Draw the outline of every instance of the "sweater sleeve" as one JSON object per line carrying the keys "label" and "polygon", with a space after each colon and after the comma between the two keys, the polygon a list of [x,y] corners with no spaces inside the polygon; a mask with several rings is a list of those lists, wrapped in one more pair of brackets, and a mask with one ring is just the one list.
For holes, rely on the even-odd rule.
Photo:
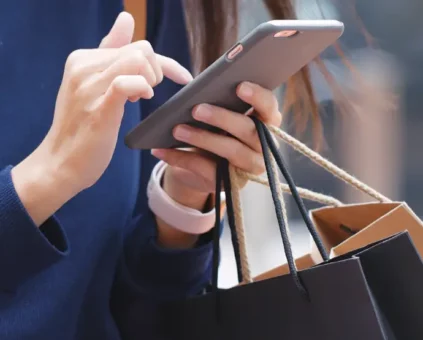
{"label": "sweater sleeve", "polygon": [[69,248],[66,236],[59,222],[54,216],[49,218],[45,223],[38,228],[29,216],[16,192],[12,181],[11,172],[12,167],[10,166],[0,171],[0,274],[0,291],[12,292],[18,289],[20,285],[32,277],[66,256],[69,252]]}
{"label": "sweater sleeve", "polygon": [[161,321],[160,308],[161,302],[165,301],[182,299],[203,293],[211,281],[212,263],[212,242],[206,238],[195,248],[184,250],[161,249],[156,242],[156,225],[153,213],[149,213],[135,220],[135,227],[125,242],[125,250],[118,271],[118,276],[113,289],[111,306],[113,314],[123,338],[128,339],[135,339],[141,334],[147,338],[157,338],[158,327],[153,326]]}

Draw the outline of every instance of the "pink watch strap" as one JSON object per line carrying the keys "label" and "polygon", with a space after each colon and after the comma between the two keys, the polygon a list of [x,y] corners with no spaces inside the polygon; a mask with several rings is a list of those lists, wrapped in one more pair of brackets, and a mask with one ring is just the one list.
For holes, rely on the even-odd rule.
{"label": "pink watch strap", "polygon": [[184,206],[176,202],[165,192],[161,186],[161,180],[167,165],[164,161],[160,161],[154,168],[151,175],[147,190],[148,202],[149,207],[152,212],[166,223],[179,230],[191,234],[204,234],[213,228],[215,221],[215,213],[214,209],[206,213]]}

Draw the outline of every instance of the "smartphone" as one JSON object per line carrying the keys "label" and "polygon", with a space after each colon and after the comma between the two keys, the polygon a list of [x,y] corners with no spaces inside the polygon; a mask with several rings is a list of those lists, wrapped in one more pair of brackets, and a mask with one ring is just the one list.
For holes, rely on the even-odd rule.
{"label": "smartphone", "polygon": [[233,46],[209,67],[136,126],[125,137],[125,144],[131,149],[178,148],[189,146],[174,139],[172,133],[175,126],[181,124],[187,124],[212,131],[218,131],[215,127],[193,120],[192,111],[196,105],[205,103],[222,107],[236,112],[245,113],[251,107],[236,96],[236,88],[242,81],[250,81],[270,90],[276,89],[331,45],[343,34],[344,24],[335,20],[273,20],[261,24]]}

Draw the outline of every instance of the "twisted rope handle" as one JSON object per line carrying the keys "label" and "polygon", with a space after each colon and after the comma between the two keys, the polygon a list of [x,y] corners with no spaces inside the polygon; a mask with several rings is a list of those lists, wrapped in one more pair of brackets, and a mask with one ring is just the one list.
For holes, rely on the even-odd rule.
{"label": "twisted rope handle", "polygon": [[288,144],[294,149],[302,154],[308,158],[316,164],[343,181],[348,184],[360,191],[365,193],[378,201],[383,203],[387,203],[391,202],[391,200],[359,180],[320,155],[316,152],[307,147],[306,145],[296,139],[280,129],[274,126],[268,126],[269,130]]}
{"label": "twisted rope handle", "polygon": [[[239,169],[230,164],[229,169],[232,193],[232,200],[234,213],[235,227],[238,238],[238,242],[240,259],[240,263],[243,280],[242,284],[253,282],[247,248],[247,244],[243,214],[242,202],[240,195],[241,187],[241,182],[246,179],[255,178],[256,176],[247,173],[238,171]],[[288,225],[288,221],[286,207],[282,191],[282,185],[277,185],[277,191],[282,209],[282,214],[285,224]],[[270,160],[271,166],[271,170],[274,174],[274,178],[278,178],[277,166],[274,158],[271,154]],[[270,186],[268,181],[257,176],[260,180],[260,183]],[[315,193],[310,191],[312,197]],[[288,236],[290,240],[289,230],[288,228]],[[289,188],[285,191],[290,192]],[[241,175],[245,173],[245,176]]]}
{"label": "twisted rope handle", "polygon": [[[234,216],[236,232],[238,236],[238,240],[241,270],[243,278],[243,283],[250,283],[253,281],[247,248],[247,239],[245,231],[245,227],[242,204],[240,193],[242,187],[245,182],[249,180],[263,185],[270,186],[268,179],[248,173],[230,164],[229,169],[232,192],[232,199],[234,212]],[[331,206],[342,206],[343,203],[333,197],[314,192],[310,190],[302,188],[297,188],[299,195],[308,200]],[[282,214],[286,225],[288,225],[288,221],[285,202],[283,196],[283,192],[291,193],[289,186],[284,183],[280,183],[277,187],[278,194],[282,209]],[[270,158],[272,171],[275,178],[278,178],[278,173],[276,163],[273,154]]]}
{"label": "twisted rope handle", "polygon": [[[330,206],[342,206],[343,204],[342,202],[331,196],[326,195],[322,194],[303,188],[297,187],[297,189],[301,197],[308,200]],[[235,169],[238,178],[245,180],[247,180],[267,186],[269,186],[269,183],[267,179],[244,171],[238,168]],[[280,186],[283,192],[291,194],[291,192],[288,185],[284,183],[280,183]]]}
{"label": "twisted rope handle", "polygon": [[243,283],[252,283],[252,276],[248,257],[246,236],[245,232],[244,221],[242,210],[242,204],[240,194],[241,187],[237,173],[233,165],[229,164],[229,170],[232,193],[232,200],[234,213],[235,227],[238,239],[239,250],[241,271],[243,279]]}
{"label": "twisted rope handle", "polygon": [[[229,165],[230,176],[232,192],[232,199],[234,211],[235,228],[238,236],[238,240],[240,260],[241,270],[243,278],[244,278],[243,283],[250,283],[253,281],[248,257],[247,246],[247,238],[245,232],[245,227],[243,215],[243,211],[240,193],[242,187],[245,182],[249,180],[263,185],[270,186],[268,179],[255,175],[251,174],[233,166]],[[298,187],[297,190],[301,197],[308,200],[331,206],[342,206],[342,202],[330,196],[314,192],[310,190]],[[285,203],[282,192],[291,193],[289,186],[283,182],[278,185],[278,194],[282,207],[283,216],[285,220],[285,224],[288,225],[287,220],[288,222]],[[272,155],[271,160],[272,171],[275,175],[275,178],[278,178],[278,172],[274,158]]]}
{"label": "twisted rope handle", "polygon": [[[267,179],[245,172],[230,165],[229,169],[232,191],[236,229],[238,236],[241,269],[244,279],[243,283],[249,283],[253,281],[247,252],[247,243],[246,239],[241,198],[240,197],[241,183],[250,180],[257,183],[269,186],[269,182]],[[367,194],[380,202],[386,203],[391,202],[391,200],[359,180],[309,148],[304,144],[280,129],[273,126],[269,126],[270,131],[299,152],[330,173],[358,190]],[[301,188],[297,188],[301,197],[313,201],[332,206],[342,206],[341,202],[333,197],[317,193],[307,189]],[[276,188],[279,199],[281,203],[283,220],[286,226],[288,221],[285,203],[282,191],[291,193],[288,185],[281,183]],[[274,178],[278,178],[277,173],[277,169],[274,157],[270,157],[272,171],[274,175]]]}

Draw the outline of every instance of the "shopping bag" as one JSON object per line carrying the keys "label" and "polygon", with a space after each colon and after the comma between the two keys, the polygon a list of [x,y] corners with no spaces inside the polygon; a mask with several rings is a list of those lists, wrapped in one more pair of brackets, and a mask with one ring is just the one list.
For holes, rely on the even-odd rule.
{"label": "shopping bag", "polygon": [[[423,280],[423,269],[421,258],[423,247],[423,233],[422,222],[405,203],[399,203],[387,202],[386,198],[354,179],[350,175],[346,175],[332,164],[323,166],[345,181],[366,192],[382,203],[374,203],[321,208],[311,212],[311,217],[323,241],[325,247],[330,253],[331,258],[339,260],[368,245],[405,231],[407,236],[398,237],[391,241],[391,246],[383,248],[372,248],[358,252],[364,273],[368,281],[369,285],[396,337],[400,339],[423,339],[423,326],[420,320],[423,313],[423,294],[421,287]],[[310,252],[295,261],[304,269],[312,266],[322,261],[316,248],[311,241]],[[280,275],[284,275],[288,270],[288,265],[284,265],[260,275],[254,280],[263,280]],[[326,164],[309,150],[305,151],[305,146],[296,147],[319,164]]]}
{"label": "shopping bag", "polygon": [[[160,312],[160,320],[157,324],[157,339],[190,340],[226,339],[301,340],[305,339],[344,340],[377,340],[396,339],[375,296],[363,270],[361,252],[371,250],[391,254],[391,249],[398,239],[407,240],[407,234],[401,234],[375,243],[368,249],[361,249],[329,261],[328,255],[306,211],[293,182],[285,168],[281,169],[289,185],[299,209],[324,261],[320,265],[301,271],[297,270],[293,257],[287,229],[286,216],[282,196],[278,190],[277,179],[273,173],[267,144],[269,140],[265,133],[265,128],[259,121],[255,120],[262,145],[271,190],[285,254],[288,260],[289,274],[224,290],[217,289],[218,229],[215,227],[213,273],[213,289],[211,293],[179,301],[174,301],[162,304]],[[231,193],[225,186],[228,215],[235,215],[231,205]],[[220,170],[226,179],[229,175],[228,168],[218,167],[218,174]],[[236,228],[231,227],[231,232],[236,232]],[[220,186],[220,177],[218,176],[217,182]],[[241,281],[243,271],[239,273]],[[244,259],[238,254],[237,259]],[[386,260],[381,256],[380,261]],[[410,241],[408,246],[413,247]]]}
{"label": "shopping bag", "polygon": [[419,253],[423,256],[423,225],[421,221],[408,206],[405,202],[390,202],[386,203],[373,203],[350,205],[335,207],[325,207],[311,211],[311,216],[318,230],[321,235],[326,247],[331,253],[331,257],[339,256],[353,250],[364,246],[370,243],[393,235],[399,232],[407,230],[409,233]]}
{"label": "shopping bag", "polygon": [[[375,190],[338,167],[280,129],[271,126],[270,130],[288,144],[318,165],[350,185],[374,198],[377,202],[326,207],[311,211],[311,217],[315,224],[318,231],[322,238],[326,248],[331,253],[331,257],[338,256],[376,241],[406,230],[408,231],[420,255],[423,256],[423,223],[408,206],[405,202],[393,202]],[[316,249],[311,249],[310,253],[314,262],[318,261]]]}

